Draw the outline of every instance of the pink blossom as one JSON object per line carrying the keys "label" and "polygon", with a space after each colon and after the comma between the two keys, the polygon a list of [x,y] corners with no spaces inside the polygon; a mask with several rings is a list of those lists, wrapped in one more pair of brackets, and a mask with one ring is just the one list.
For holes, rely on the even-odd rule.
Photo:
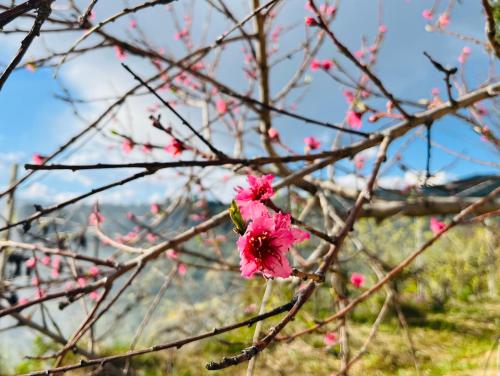
{"label": "pink blossom", "polygon": [[322,69],[323,68],[325,70],[329,70],[333,67],[333,63],[331,60],[327,59],[326,59],[321,62]]}
{"label": "pink blossom", "polygon": [[173,249],[168,249],[166,252],[166,257],[172,260],[178,259],[177,258],[178,256],[176,251]]}
{"label": "pink blossom", "polygon": [[179,140],[175,138],[174,138],[165,146],[164,150],[173,156],[177,156],[181,155],[185,148],[184,144]]}
{"label": "pink blossom", "polygon": [[31,284],[34,286],[39,286],[40,284],[40,279],[36,276],[34,276],[31,280]]}
{"label": "pink blossom", "polygon": [[93,266],[88,269],[88,273],[93,277],[95,277],[99,275],[100,271],[100,270],[97,266]]}
{"label": "pink blossom", "polygon": [[157,239],[157,236],[151,233],[148,233],[146,236],[146,240],[151,243],[155,243]]}
{"label": "pink blossom", "polygon": [[329,16],[333,15],[336,11],[336,7],[334,6],[330,6],[326,4],[322,4],[319,9],[320,11],[321,12],[326,14]]}
{"label": "pink blossom", "polygon": [[135,19],[131,19],[129,23],[130,28],[135,29],[137,26],[137,21]]}
{"label": "pink blossom", "polygon": [[440,92],[439,88],[433,88],[431,92],[432,95],[435,96],[439,96]]}
{"label": "pink blossom", "polygon": [[346,99],[346,101],[350,104],[352,104],[354,102],[355,98],[355,96],[353,92],[347,89],[343,91],[343,94]]}
{"label": "pink blossom", "polygon": [[320,148],[321,144],[320,143],[315,137],[311,136],[309,137],[304,138],[304,142],[306,146],[306,150],[308,151],[311,150],[315,150],[319,148]]}
{"label": "pink blossom", "polygon": [[310,68],[312,71],[316,71],[320,69],[322,65],[319,59],[313,59],[310,64]]}
{"label": "pink blossom", "polygon": [[150,212],[154,215],[157,215],[160,211],[160,205],[156,203],[152,203],[150,208]]}
{"label": "pink blossom", "polygon": [[331,347],[333,345],[338,341],[337,334],[334,332],[326,332],[324,338],[324,343],[327,347]]}
{"label": "pink blossom", "polygon": [[270,128],[268,131],[268,135],[271,140],[275,141],[279,141],[280,137],[278,130],[274,128]]}
{"label": "pink blossom", "polygon": [[32,160],[35,165],[42,165],[45,161],[46,159],[47,158],[37,153],[36,153],[32,155]]}
{"label": "pink blossom", "polygon": [[96,211],[94,212],[92,212],[89,216],[89,224],[93,226],[97,226],[103,223],[105,219],[105,218],[102,214]]}
{"label": "pink blossom", "polygon": [[444,231],[445,227],[446,229],[446,224],[443,222],[434,217],[433,216],[430,220],[430,230],[434,233],[432,234],[437,235]]}
{"label": "pink blossom", "polygon": [[357,273],[352,273],[350,279],[351,283],[357,288],[361,288],[365,281],[365,277],[363,274]]}
{"label": "pink blossom", "polygon": [[422,17],[428,20],[432,20],[433,16],[433,14],[431,10],[429,9],[425,9],[422,13]]}
{"label": "pink blossom", "polygon": [[355,111],[351,110],[349,110],[346,115],[346,119],[348,124],[354,129],[361,129],[362,125],[362,123],[361,114]]}
{"label": "pink blossom", "polygon": [[37,262],[37,258],[33,257],[32,257],[27,260],[26,261],[25,263],[26,267],[30,269],[35,267],[35,266]]}
{"label": "pink blossom", "polygon": [[216,108],[217,112],[221,115],[224,115],[227,111],[227,102],[221,99],[220,99],[216,101]]}
{"label": "pink blossom", "polygon": [[309,17],[305,17],[305,24],[310,27],[317,26],[318,24],[315,18],[313,17],[307,16]]}
{"label": "pink blossom", "polygon": [[81,277],[77,278],[77,283],[80,288],[84,288],[87,284],[86,279],[84,277]]}
{"label": "pink blossom", "polygon": [[248,278],[259,272],[268,277],[279,277],[286,278],[290,276],[292,271],[285,254],[293,244],[300,242],[309,238],[309,233],[291,227],[291,218],[289,214],[277,213],[272,216],[265,214],[255,218],[248,226],[244,234],[238,239],[237,244],[240,254],[240,268],[242,276]]}
{"label": "pink blossom", "polygon": [[387,26],[383,24],[379,26],[379,33],[383,33],[382,34],[387,32]]}
{"label": "pink blossom", "polygon": [[99,293],[98,292],[94,290],[95,291],[90,292],[89,296],[91,300],[98,301],[100,297]]}
{"label": "pink blossom", "polygon": [[450,18],[448,13],[446,12],[444,13],[443,13],[439,16],[438,21],[439,27],[442,28],[446,27],[450,22]]}
{"label": "pink blossom", "polygon": [[365,158],[361,155],[356,155],[354,159],[355,168],[359,170],[363,169],[365,164]]}
{"label": "pink blossom", "polygon": [[353,54],[359,59],[360,59],[364,57],[365,53],[363,50],[358,50]]}
{"label": "pink blossom", "polygon": [[54,278],[58,278],[60,275],[60,273],[58,269],[54,268],[51,271],[51,276]]}
{"label": "pink blossom", "polygon": [[65,286],[65,290],[69,290],[73,289],[74,285],[73,282],[69,281],[67,282],[66,282]]}
{"label": "pink blossom", "polygon": [[59,270],[60,268],[61,261],[61,257],[58,255],[56,255],[52,260],[52,268]]}
{"label": "pink blossom", "polygon": [[142,146],[142,151],[145,153],[151,153],[153,149],[152,145],[149,143],[147,143]]}
{"label": "pink blossom", "polygon": [[51,261],[51,260],[50,256],[46,255],[42,258],[42,264],[47,266],[50,265]]}
{"label": "pink blossom", "polygon": [[126,59],[126,54],[123,48],[124,47],[118,46],[120,45],[115,45],[114,50],[115,50],[115,54],[117,58],[120,62],[124,62]]}
{"label": "pink blossom", "polygon": [[18,304],[19,305],[23,305],[28,304],[29,300],[27,298],[23,297],[19,299]]}
{"label": "pink blossom", "polygon": [[187,268],[185,264],[181,263],[179,263],[178,268],[178,272],[180,276],[184,276],[187,272]]}
{"label": "pink blossom", "polygon": [[36,292],[36,298],[39,299],[43,298],[46,294],[46,291],[42,289],[38,289]]}
{"label": "pink blossom", "polygon": [[30,62],[25,65],[26,70],[30,71],[31,72],[35,72],[36,70],[36,65],[34,63]]}
{"label": "pink blossom", "polygon": [[250,188],[244,189],[238,186],[237,191],[236,200],[242,215],[245,220],[258,216],[267,211],[266,207],[260,202],[267,200],[273,196],[274,192],[272,187],[273,175],[269,174],[261,177],[250,175],[247,176],[247,180]]}
{"label": "pink blossom", "polygon": [[122,143],[122,149],[125,154],[127,154],[131,153],[135,145],[134,141],[128,138],[125,138]]}
{"label": "pink blossom", "polygon": [[127,212],[126,214],[126,218],[131,221],[135,219],[135,215],[131,212]]}

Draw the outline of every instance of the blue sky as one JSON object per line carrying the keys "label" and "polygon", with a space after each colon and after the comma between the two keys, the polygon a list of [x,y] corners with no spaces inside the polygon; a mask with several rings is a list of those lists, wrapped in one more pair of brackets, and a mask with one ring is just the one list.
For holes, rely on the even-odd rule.
{"label": "blue sky", "polygon": [[[120,66],[111,48],[70,61],[62,68],[56,80],[51,69],[39,69],[33,73],[22,69],[15,72],[0,93],[0,185],[5,185],[8,174],[8,165],[15,161],[21,164],[29,161],[33,153],[50,153],[86,124],[72,115],[68,105],[53,96],[61,91],[61,84],[68,88],[75,97],[87,98],[107,96],[133,86],[133,82]],[[442,77],[421,54],[425,50],[446,65],[458,65],[457,59],[464,45],[473,49],[465,68],[465,77],[469,87],[473,88],[486,80],[489,67],[489,59],[482,48],[452,36],[424,31],[426,23],[421,16],[422,9],[432,7],[433,1],[419,0],[385,0],[383,22],[388,26],[388,32],[379,56],[376,72],[395,95],[412,100],[430,98],[431,89],[438,86],[444,94]],[[25,186],[25,199],[32,199],[41,195],[50,200],[61,200],[123,176],[122,171],[92,173],[43,173]],[[324,121],[341,122],[345,114],[346,104],[342,94],[343,87],[332,81],[324,72],[308,72],[312,81],[298,107],[298,112]],[[378,27],[377,12],[378,2],[374,0],[343,0],[337,17],[332,26],[339,38],[353,50],[358,50],[363,34],[371,41]],[[498,155],[492,146],[480,141],[479,136],[470,130],[470,126],[448,116],[433,126],[434,140],[450,149],[484,161],[498,162]],[[158,200],[175,192],[178,188],[179,180],[173,171],[166,171],[142,183],[133,184],[102,198],[117,202]],[[155,140],[158,135],[148,125],[145,107],[156,102],[151,98],[142,98],[129,101],[116,122],[111,121],[104,131],[108,134],[111,127],[126,132],[140,140]],[[116,149],[109,150],[105,140],[98,136],[77,145],[78,151],[70,151],[59,158],[59,162],[120,162],[146,160],[140,152],[125,156]],[[183,50],[172,38],[173,30],[167,10],[161,7],[141,13],[137,21],[157,47],[168,47],[174,54]],[[484,41],[484,20],[479,2],[464,1],[454,8],[448,29]],[[303,149],[303,137],[311,135],[318,137],[326,147],[335,136],[331,131],[283,118],[276,118],[274,124],[279,129],[286,144],[298,152]],[[280,40],[280,50],[292,49],[304,36],[303,18],[306,14],[303,0],[287,0],[275,24],[298,25]],[[475,174],[498,173],[497,169],[459,160],[434,147],[432,163],[433,172],[447,167],[443,178],[457,178]],[[239,45],[227,49],[221,65],[225,68],[216,72],[217,78],[243,92],[246,87],[241,68],[242,53]],[[63,51],[79,36],[75,32],[61,36],[49,36],[35,42],[26,59],[44,55],[44,44]],[[298,56],[274,68],[272,74],[272,88],[275,94],[294,72],[302,57]],[[425,169],[425,141],[417,140],[404,152],[404,160],[413,170]],[[0,34],[0,63],[5,64],[15,52],[19,39]],[[327,40],[319,54],[319,58],[335,58],[355,76],[356,71]],[[211,19],[207,40],[211,41],[231,25],[214,14]],[[121,3],[99,2],[96,11],[98,20],[106,18],[117,10]],[[130,56],[126,62],[146,76],[152,72],[151,65]],[[85,119],[93,120],[103,108],[103,102],[81,107]],[[203,29],[206,9],[200,6],[194,17],[194,37]],[[247,12],[247,1],[230,1],[235,13],[242,18]],[[128,18],[106,29],[112,33],[127,32]],[[232,150],[232,140],[222,136],[215,136],[215,142]],[[184,113],[195,124],[200,120],[199,111],[184,109]],[[364,122],[363,131],[371,131],[389,123],[382,120],[378,126]],[[181,0],[172,5],[181,18],[186,2]],[[212,170],[212,181],[216,184],[224,172]],[[402,172],[396,169],[387,171],[388,177],[402,176]],[[260,148],[249,149],[249,155],[262,155]],[[352,171],[352,161],[343,161],[341,165]],[[385,101],[370,101],[370,105],[382,107]],[[163,154],[155,156],[163,161],[171,158]],[[60,12],[64,13],[63,3],[56,3]],[[82,45],[88,45],[98,39],[90,39]],[[170,119],[168,112],[162,111],[164,118]],[[257,140],[252,135],[249,140],[254,144]],[[441,12],[447,2],[442,1]],[[295,99],[303,92],[296,92]],[[396,150],[399,141],[391,149]],[[140,2],[128,1],[132,5]]]}

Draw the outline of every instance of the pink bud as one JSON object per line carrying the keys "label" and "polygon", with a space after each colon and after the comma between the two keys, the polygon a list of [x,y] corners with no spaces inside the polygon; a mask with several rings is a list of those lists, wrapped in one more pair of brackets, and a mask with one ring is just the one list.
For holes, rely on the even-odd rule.
{"label": "pink bud", "polygon": [[356,288],[360,288],[364,283],[365,281],[365,277],[363,274],[357,273],[352,273],[350,278],[351,282]]}
{"label": "pink bud", "polygon": [[32,257],[28,259],[25,263],[26,267],[30,269],[35,267],[37,260],[35,257]]}
{"label": "pink bud", "polygon": [[187,268],[185,264],[181,263],[178,266],[178,272],[180,276],[184,276],[186,274],[187,270]]}
{"label": "pink bud", "polygon": [[153,203],[150,208],[150,212],[154,215],[158,214],[160,212],[160,208],[159,204],[155,203]]}
{"label": "pink bud", "polygon": [[100,271],[99,267],[93,266],[88,269],[88,273],[93,277],[95,277],[99,275]]}
{"label": "pink bud", "polygon": [[433,14],[431,10],[429,9],[425,9],[422,13],[422,17],[428,20],[432,20],[433,16]]}
{"label": "pink bud", "polygon": [[305,24],[310,27],[317,26],[318,24],[315,18],[308,16],[310,17],[305,17]]}

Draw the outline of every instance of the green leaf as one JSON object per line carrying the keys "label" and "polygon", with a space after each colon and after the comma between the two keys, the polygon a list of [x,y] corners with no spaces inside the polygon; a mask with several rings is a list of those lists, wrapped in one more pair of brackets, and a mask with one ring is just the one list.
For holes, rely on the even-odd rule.
{"label": "green leaf", "polygon": [[241,235],[245,234],[246,228],[247,226],[245,221],[242,216],[238,206],[234,200],[232,200],[229,210],[229,214],[232,221],[235,227],[235,231]]}

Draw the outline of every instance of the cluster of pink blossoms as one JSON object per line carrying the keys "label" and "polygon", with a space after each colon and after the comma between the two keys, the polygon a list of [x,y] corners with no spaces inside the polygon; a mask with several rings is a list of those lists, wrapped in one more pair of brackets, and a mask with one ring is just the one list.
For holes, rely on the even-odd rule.
{"label": "cluster of pink blossoms", "polygon": [[291,275],[292,270],[286,256],[291,246],[310,237],[309,233],[291,226],[291,216],[280,212],[271,214],[267,209],[263,202],[271,198],[274,193],[271,183],[275,176],[269,175],[258,177],[250,175],[247,178],[249,185],[248,189],[238,188],[236,200],[242,216],[244,220],[249,222],[243,235],[238,239],[237,244],[240,254],[240,268],[242,276],[249,278],[256,273],[261,273],[266,277],[279,277],[286,278]]}

